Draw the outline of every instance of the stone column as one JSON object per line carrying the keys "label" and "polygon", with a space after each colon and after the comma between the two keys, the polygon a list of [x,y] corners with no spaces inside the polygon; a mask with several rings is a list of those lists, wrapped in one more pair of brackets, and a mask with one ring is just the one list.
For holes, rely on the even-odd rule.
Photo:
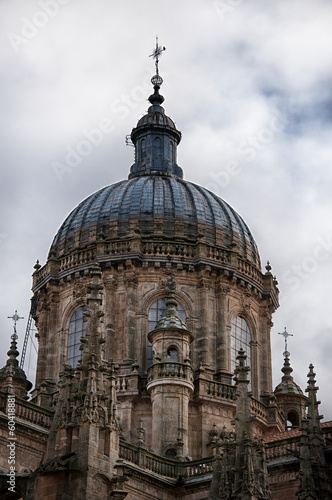
{"label": "stone column", "polygon": [[[227,333],[225,317],[226,317],[226,305],[227,295],[230,291],[230,287],[219,284],[216,289],[216,310],[217,324],[216,347],[216,370],[219,374],[219,377],[222,377],[222,372],[228,372],[227,346],[228,345],[227,338]],[[227,380],[220,380],[226,382],[224,383],[229,383],[229,376]]]}
{"label": "stone column", "polygon": [[[272,393],[272,379],[271,356],[270,334],[270,330],[272,325],[271,316],[266,307],[264,307],[260,315],[260,323],[259,332],[261,337],[258,341],[261,347],[259,354],[256,349],[257,356],[256,354],[257,363],[260,367],[260,375],[259,373],[260,387],[256,389],[259,391],[259,395],[270,394]],[[258,372],[258,366],[257,369]]]}
{"label": "stone column", "polygon": [[137,331],[136,319],[137,303],[137,293],[138,279],[136,274],[132,274],[125,277],[125,282],[127,286],[127,334],[128,344],[126,348],[127,352],[127,357],[133,360],[137,359],[137,341],[136,337]]}
{"label": "stone column", "polygon": [[210,356],[211,352],[210,344],[211,342],[211,338],[209,334],[208,323],[208,294],[210,286],[206,279],[202,278],[197,285],[198,289],[198,316],[200,319],[198,330],[198,334],[196,342],[196,349],[198,353],[198,363],[201,363],[206,366],[210,366],[211,362]]}

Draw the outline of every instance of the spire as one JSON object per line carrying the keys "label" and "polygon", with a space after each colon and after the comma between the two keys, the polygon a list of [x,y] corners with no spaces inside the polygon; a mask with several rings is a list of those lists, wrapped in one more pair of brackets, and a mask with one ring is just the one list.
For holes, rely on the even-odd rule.
{"label": "spire", "polygon": [[319,415],[318,407],[320,403],[317,399],[316,394],[319,388],[316,385],[314,367],[310,363],[308,377],[308,386],[306,390],[308,393],[308,407],[307,418],[303,419],[301,428],[300,449],[300,482],[298,496],[298,500],[327,500],[331,498],[331,488],[328,478],[328,468],[325,457],[324,446],[324,440],[320,425],[320,419],[324,417]]}
{"label": "spire", "polygon": [[6,392],[17,395],[18,397],[22,397],[23,399],[27,399],[27,392],[32,388],[32,384],[27,380],[25,372],[20,368],[18,360],[19,352],[17,349],[17,341],[18,337],[16,329],[17,320],[18,321],[25,318],[19,316],[16,309],[14,315],[7,318],[14,320],[13,328],[14,332],[11,336],[11,341],[10,348],[7,352],[8,358],[5,366],[0,369],[0,388]]}
{"label": "spire", "polygon": [[249,382],[248,375],[250,369],[246,364],[246,355],[243,349],[240,349],[237,356],[238,364],[235,371],[237,388],[237,410],[235,432],[228,433],[225,427],[220,434],[221,441],[216,440],[214,444],[222,449],[222,453],[216,455],[210,493],[209,500],[241,499],[250,500],[266,500],[271,498],[268,482],[265,447],[263,441],[253,436],[253,419],[250,408],[251,393],[247,392]]}
{"label": "spire", "polygon": [[[287,332],[286,327],[284,327],[284,331],[280,333],[277,334],[282,335],[283,335],[285,340],[285,350],[283,354],[285,358],[289,357],[289,353],[287,349],[287,340],[289,336],[293,336],[293,334],[289,334],[291,333]],[[269,266],[266,266],[266,270],[268,267]],[[269,262],[268,263],[269,265]]]}
{"label": "spire", "polygon": [[15,313],[11,317],[9,316],[6,318],[11,319],[14,321],[13,328],[14,332],[11,336],[12,341],[11,344],[10,349],[7,353],[8,357],[7,364],[7,366],[11,365],[15,367],[19,364],[17,359],[16,358],[18,357],[19,353],[17,349],[17,342],[16,342],[18,338],[16,327],[17,321],[18,321],[25,318],[19,316],[17,312],[15,309]]}
{"label": "spire", "polygon": [[290,363],[290,353],[288,350],[287,340],[289,336],[294,336],[288,332],[285,327],[283,332],[277,334],[284,336],[285,348],[283,354],[284,358],[284,362],[283,366],[281,370],[283,374],[281,381],[278,385],[274,391],[275,395],[282,393],[283,394],[294,394],[303,395],[301,388],[295,382],[292,375],[293,369]]}
{"label": "spire", "polygon": [[307,416],[309,420],[309,429],[318,433],[320,433],[321,428],[320,427],[320,421],[323,417],[319,415],[318,407],[321,401],[317,401],[317,394],[316,394],[319,389],[316,385],[315,375],[314,371],[314,367],[311,363],[309,366],[308,381],[308,385],[305,390],[308,394],[308,409]]}
{"label": "spire", "polygon": [[284,362],[283,366],[281,370],[283,374],[281,382],[275,390],[275,392],[290,393],[303,394],[301,388],[295,383],[293,378],[291,374],[292,374],[293,370],[290,363],[290,353],[288,350],[287,340],[289,336],[294,336],[288,332],[285,327],[283,332],[277,334],[284,336],[285,348],[283,354],[284,358]]}
{"label": "spire", "polygon": [[250,393],[248,393],[248,388],[249,382],[248,373],[250,372],[250,368],[246,364],[246,359],[247,357],[245,352],[242,348],[238,351],[238,355],[236,358],[238,363],[234,372],[236,385],[236,397],[237,405],[236,426],[236,432],[238,439],[242,438],[245,435],[251,437],[253,433],[252,426],[252,421],[250,407]]}
{"label": "spire", "polygon": [[87,299],[88,309],[84,311],[84,320],[87,324],[85,337],[81,337],[81,344],[80,348],[83,352],[82,361],[80,367],[82,370],[83,365],[93,365],[97,362],[101,361],[102,356],[101,354],[102,350],[101,346],[105,341],[101,334],[101,323],[103,323],[103,318],[104,314],[101,309],[103,285],[100,283],[101,271],[99,264],[96,262],[91,271],[92,281],[87,288],[89,295]]}
{"label": "spire", "polygon": [[138,122],[137,126],[132,131],[131,136],[131,140],[135,147],[135,163],[132,165],[129,178],[151,175],[174,176],[182,178],[183,174],[182,170],[177,164],[177,146],[181,139],[181,132],[178,131],[173,121],[165,113],[165,109],[160,105],[164,102],[164,98],[159,92],[163,80],[159,73],[159,59],[165,47],[158,45],[158,38],[157,36],[155,48],[150,56],[155,59],[156,73],[151,80],[154,89],[154,93],[150,95],[148,99],[151,105],[148,109],[147,114],[142,117]]}
{"label": "spire", "polygon": [[154,93],[149,98],[149,102],[153,105],[159,105],[163,103],[164,97],[159,94],[159,89],[163,82],[163,80],[159,74],[159,59],[163,51],[167,48],[158,45],[158,36],[156,36],[156,46],[153,53],[149,56],[155,58],[156,74],[152,77],[151,82],[154,88]]}

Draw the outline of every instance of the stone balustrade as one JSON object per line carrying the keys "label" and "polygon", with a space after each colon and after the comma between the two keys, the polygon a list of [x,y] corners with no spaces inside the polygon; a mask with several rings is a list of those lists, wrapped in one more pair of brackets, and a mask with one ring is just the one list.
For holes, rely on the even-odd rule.
{"label": "stone balustrade", "polygon": [[146,391],[146,386],[147,382],[146,378],[142,378],[138,373],[131,373],[127,374],[117,374],[116,381],[116,387],[117,391],[124,392],[139,392],[141,393]]}
{"label": "stone balustrade", "polygon": [[250,407],[251,413],[258,417],[259,417],[265,420],[266,422],[267,418],[267,408],[263,403],[256,399],[252,397],[251,396]]}
{"label": "stone balustrade", "polygon": [[195,393],[196,391],[196,381],[198,386],[198,391],[197,392],[202,395],[206,395],[229,400],[235,400],[235,386],[222,383],[205,379],[200,378],[195,381]]}
{"label": "stone balustrade", "polygon": [[210,474],[211,475],[213,471],[213,457],[209,457],[199,460],[194,460],[182,462],[169,459],[156,455],[143,448],[137,447],[121,440],[119,456],[129,464],[134,464],[145,470],[149,471],[164,477],[176,479],[180,476],[185,479],[189,479],[197,477],[203,477]]}
{"label": "stone balustrade", "polygon": [[288,439],[279,440],[266,443],[266,454],[267,462],[269,462],[282,458],[290,457],[294,456],[295,457],[299,456],[299,447],[300,435],[294,438]]}
{"label": "stone balustrade", "polygon": [[106,255],[110,255],[125,254],[130,252],[131,250],[131,241],[129,240],[116,240],[118,241],[114,241],[106,242],[104,244],[104,252],[102,252]]}
{"label": "stone balustrade", "polygon": [[150,241],[148,242],[142,242],[142,253],[150,255],[176,255],[188,257],[195,257],[196,253],[195,244],[189,244],[176,242],[158,241]]}
{"label": "stone balustrade", "polygon": [[[15,418],[23,420],[32,424],[37,425],[45,429],[50,429],[54,412],[37,406],[29,402],[15,396]],[[0,409],[3,413],[8,414],[7,409],[8,393],[0,393]]]}
{"label": "stone balustrade", "polygon": [[148,383],[154,380],[168,378],[176,378],[180,379],[185,380],[191,383],[193,382],[193,371],[190,365],[184,363],[174,362],[158,362],[151,365],[148,369]]}
{"label": "stone balustrade", "polygon": [[241,273],[250,277],[257,282],[262,285],[263,283],[262,277],[262,273],[255,267],[250,263],[240,258],[237,259],[238,271]]}
{"label": "stone balustrade", "polygon": [[33,276],[34,280],[33,285],[34,286],[43,281],[50,274],[65,273],[71,270],[79,269],[96,261],[97,257],[104,260],[106,256],[119,256],[123,255],[127,258],[132,253],[144,255],[163,256],[179,256],[191,259],[194,258],[203,257],[221,263],[226,266],[232,264],[232,269],[235,270],[262,285],[263,285],[263,276],[260,270],[250,263],[242,258],[236,257],[236,254],[204,242],[190,243],[173,240],[160,239],[151,241],[145,241],[141,238],[136,236],[134,239],[99,240],[90,242],[85,248],[78,247],[70,250],[67,255],[59,259],[52,257],[47,264],[34,272]]}

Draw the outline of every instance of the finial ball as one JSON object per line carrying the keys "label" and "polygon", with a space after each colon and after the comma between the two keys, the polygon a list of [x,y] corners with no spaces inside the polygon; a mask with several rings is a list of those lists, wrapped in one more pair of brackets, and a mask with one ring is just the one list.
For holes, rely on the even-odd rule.
{"label": "finial ball", "polygon": [[157,86],[160,87],[162,85],[163,81],[163,79],[158,75],[154,75],[151,79],[151,84],[152,82],[153,86]]}

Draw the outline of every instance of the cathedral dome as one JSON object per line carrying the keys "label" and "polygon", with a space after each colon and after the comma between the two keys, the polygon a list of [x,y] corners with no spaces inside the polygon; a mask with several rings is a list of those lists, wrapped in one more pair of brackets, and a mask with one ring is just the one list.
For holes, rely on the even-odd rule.
{"label": "cathedral dome", "polygon": [[181,140],[181,135],[172,119],[167,116],[162,105],[164,98],[159,92],[162,81],[161,76],[157,75],[151,80],[154,85],[154,93],[149,97],[150,105],[147,112],[139,121],[131,133],[131,139],[135,149],[135,162],[131,167],[128,179],[103,188],[87,198],[76,207],[63,223],[55,237],[51,249],[51,254],[58,259],[75,250],[102,239],[111,241],[129,238],[136,234],[147,241],[154,241],[157,237],[165,247],[169,242],[173,245],[184,244],[196,245],[200,242],[215,249],[212,253],[217,254],[219,259],[226,261],[229,257],[224,253],[232,251],[260,271],[261,267],[258,250],[252,234],[244,221],[230,205],[208,190],[193,183],[183,180],[183,171],[177,163],[177,147]]}
{"label": "cathedral dome", "polygon": [[244,221],[231,206],[213,193],[204,188],[173,175],[141,175],[103,188],[82,201],[72,212],[63,223],[53,241],[52,248],[57,257],[96,238],[102,233],[104,237],[124,238],[135,232],[140,233],[142,237],[147,236],[190,240],[195,243],[200,239],[211,245],[234,250],[243,258],[247,259],[256,267],[260,268],[259,253],[252,234]]}
{"label": "cathedral dome", "polygon": [[[212,192],[191,182],[184,180],[182,168],[177,164],[177,147],[181,140],[181,132],[177,129],[173,120],[167,116],[162,105],[164,98],[159,92],[162,79],[158,73],[151,80],[154,86],[154,92],[149,98],[150,105],[145,115],[139,120],[130,137],[135,149],[134,161],[127,179],[103,188],[88,197],[74,209],[61,226],[53,241],[50,256],[61,259],[85,248],[94,249],[100,240],[106,241],[102,251],[99,247],[98,256],[105,255],[109,252],[123,255],[134,250],[130,242],[135,236],[141,238],[141,246],[137,249],[138,253],[150,253],[151,244],[155,254],[188,256],[194,258],[199,255],[238,267],[237,257],[241,259],[242,271],[247,272],[245,267],[248,262],[256,271],[251,270],[252,276],[261,272],[259,253],[254,239],[247,225],[232,207]],[[200,248],[200,244],[205,245],[205,249]],[[71,259],[71,264],[75,264],[75,259]]]}

